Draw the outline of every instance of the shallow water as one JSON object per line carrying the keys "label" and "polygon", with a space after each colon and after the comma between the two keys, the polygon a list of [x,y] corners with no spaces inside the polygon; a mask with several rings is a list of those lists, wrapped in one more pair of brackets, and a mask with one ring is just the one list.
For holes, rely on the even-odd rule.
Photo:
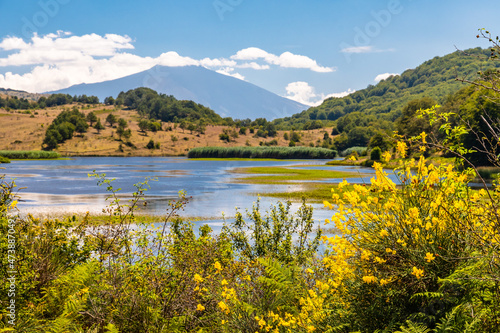
{"label": "shallow water", "polygon": [[[147,206],[141,206],[141,211],[150,214],[164,214],[169,200],[177,198],[179,191],[184,190],[191,199],[181,215],[195,217],[215,217],[216,221],[206,221],[218,228],[223,211],[226,216],[234,216],[236,207],[241,210],[250,209],[257,198],[256,194],[272,191],[285,191],[295,189],[301,185],[266,185],[244,184],[234,182],[238,177],[249,176],[230,172],[236,168],[255,166],[277,166],[310,165],[315,168],[357,172],[360,176],[348,179],[350,182],[369,183],[374,170],[367,168],[344,166],[323,167],[325,160],[283,161],[235,161],[221,160],[209,161],[191,160],[186,158],[158,157],[79,157],[68,160],[27,160],[13,161],[0,172],[6,174],[6,180],[14,179],[18,187],[23,188],[20,192],[21,199],[18,206],[22,213],[48,214],[81,213],[87,212],[100,213],[107,204],[106,198],[109,194],[104,186],[97,186],[97,179],[87,176],[95,171],[99,174],[105,173],[109,179],[114,178],[112,185],[116,188],[121,188],[120,195],[125,202],[135,190],[133,184],[143,182],[147,176],[157,180],[149,182],[150,189],[146,192]],[[331,216],[331,212],[324,209],[322,205],[315,204],[315,219],[322,221]],[[261,208],[266,211],[271,204],[276,204],[278,199],[261,197]],[[320,182],[338,183],[343,179],[327,179]],[[293,204],[293,210],[297,209],[301,205]]]}

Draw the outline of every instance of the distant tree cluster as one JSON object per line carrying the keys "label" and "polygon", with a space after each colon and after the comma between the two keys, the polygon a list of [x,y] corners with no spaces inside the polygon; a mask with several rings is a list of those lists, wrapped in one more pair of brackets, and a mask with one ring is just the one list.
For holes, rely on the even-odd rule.
{"label": "distant tree cluster", "polygon": [[43,143],[44,149],[49,150],[57,148],[58,144],[62,143],[72,138],[75,131],[76,132],[81,134],[86,132],[89,126],[86,121],[86,116],[75,107],[70,110],[68,109],[63,111],[54,119],[52,123],[47,129]]}
{"label": "distant tree cluster", "polygon": [[[114,105],[122,105],[132,109],[136,109],[142,115],[150,119],[158,119],[165,122],[171,122],[180,123],[183,119],[193,123],[202,119],[208,123],[213,124],[223,124],[225,120],[212,110],[200,104],[190,101],[177,100],[173,96],[169,96],[164,94],[159,94],[154,90],[147,88],[138,88],[125,92],[121,92],[114,101]],[[111,102],[111,98],[106,98],[107,103]]]}
{"label": "distant tree cluster", "polygon": [[37,101],[30,101],[24,98],[19,98],[16,96],[9,97],[4,99],[0,97],[0,108],[7,108],[15,110],[44,109],[42,108],[49,107],[65,105],[73,103],[95,104],[99,104],[99,99],[95,96],[80,95],[82,96],[71,96],[67,94],[53,94],[48,97],[41,96]]}

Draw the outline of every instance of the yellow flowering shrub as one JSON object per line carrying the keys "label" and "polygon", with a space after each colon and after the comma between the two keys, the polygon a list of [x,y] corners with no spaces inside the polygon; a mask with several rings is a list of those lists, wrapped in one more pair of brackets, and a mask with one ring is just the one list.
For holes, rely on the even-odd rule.
{"label": "yellow flowering shrub", "polygon": [[[495,216],[500,210],[494,209],[495,201],[487,200],[485,191],[474,191],[467,185],[472,171],[457,172],[451,165],[434,166],[427,163],[423,156],[416,162],[412,160],[401,165],[396,171],[400,184],[393,183],[379,163],[374,163],[375,175],[370,182],[371,186],[349,185],[343,183],[325,206],[335,210],[331,221],[339,231],[338,235],[323,238],[332,252],[324,259],[337,283],[348,286],[340,296],[356,311],[356,325],[363,327],[383,327],[382,321],[388,323],[400,316],[417,316],[425,314],[430,321],[435,320],[453,307],[452,297],[437,299],[421,297],[431,292],[447,292],[446,286],[438,281],[448,277],[466,262],[470,255],[479,248],[494,249],[500,240],[499,225]],[[408,146],[404,143],[397,143],[398,154],[403,157],[407,154]],[[421,139],[425,143],[426,135],[422,134]],[[493,196],[499,196],[494,190]]]}

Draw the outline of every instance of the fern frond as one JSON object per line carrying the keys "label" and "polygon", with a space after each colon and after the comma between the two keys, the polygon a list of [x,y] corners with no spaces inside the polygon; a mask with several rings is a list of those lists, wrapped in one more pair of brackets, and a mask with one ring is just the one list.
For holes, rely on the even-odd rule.
{"label": "fern frond", "polygon": [[429,333],[431,332],[430,329],[423,325],[418,324],[408,320],[407,322],[406,320],[406,326],[407,327],[403,326],[400,327],[401,331],[397,331],[394,333]]}

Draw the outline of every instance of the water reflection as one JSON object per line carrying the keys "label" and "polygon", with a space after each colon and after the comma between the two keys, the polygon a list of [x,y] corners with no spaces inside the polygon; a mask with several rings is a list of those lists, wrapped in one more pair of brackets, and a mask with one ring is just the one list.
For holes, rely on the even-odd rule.
{"label": "water reflection", "polygon": [[[186,216],[211,217],[221,217],[223,212],[228,216],[234,216],[236,207],[242,210],[251,209],[257,193],[298,190],[301,185],[261,185],[236,183],[234,179],[243,176],[229,171],[237,168],[255,166],[286,166],[299,165],[315,168],[343,171],[356,171],[361,176],[349,180],[357,182],[368,182],[373,175],[373,170],[368,168],[342,166],[326,167],[323,160],[285,161],[233,161],[221,160],[209,161],[189,160],[185,158],[137,157],[82,157],[68,160],[34,161],[14,161],[3,170],[8,180],[15,179],[17,187],[28,187],[20,193],[21,199],[19,206],[22,212],[46,214],[84,213],[88,211],[92,213],[100,213],[107,204],[106,200],[107,195],[105,187],[98,187],[96,179],[87,176],[93,172],[106,174],[108,178],[113,179],[112,185],[116,188],[121,188],[120,197],[124,202],[131,197],[131,193],[135,191],[133,184],[143,182],[146,176],[157,179],[148,183],[150,187],[146,193],[147,206],[141,206],[141,211],[150,214],[164,214],[169,200],[176,198],[179,191],[183,190],[192,198],[182,214]],[[331,217],[331,212],[323,209],[322,205],[315,205],[315,219],[322,220]],[[262,197],[261,208],[265,210],[272,204],[276,204],[278,199]],[[343,179],[328,179],[320,182],[338,183]],[[294,204],[293,209],[297,209],[300,204]]]}

